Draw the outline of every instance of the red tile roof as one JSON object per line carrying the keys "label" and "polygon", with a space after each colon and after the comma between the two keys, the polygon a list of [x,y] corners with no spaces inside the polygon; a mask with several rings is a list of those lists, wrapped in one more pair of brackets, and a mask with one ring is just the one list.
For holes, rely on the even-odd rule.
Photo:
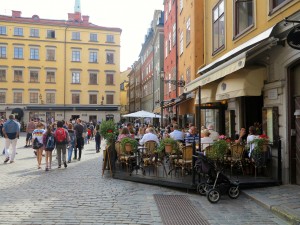
{"label": "red tile roof", "polygon": [[31,18],[27,17],[15,17],[3,15],[0,15],[0,22],[2,21],[15,23],[34,24],[41,25],[60,26],[69,26],[81,28],[93,29],[111,31],[118,32],[122,32],[121,28],[105,27],[96,25],[92,23],[80,21],[57,20],[49,19],[41,19],[36,15],[32,16]]}

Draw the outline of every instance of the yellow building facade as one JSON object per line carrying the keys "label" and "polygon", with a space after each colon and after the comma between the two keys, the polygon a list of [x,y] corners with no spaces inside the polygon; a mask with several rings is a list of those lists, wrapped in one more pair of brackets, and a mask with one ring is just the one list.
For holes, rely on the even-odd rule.
{"label": "yellow building facade", "polygon": [[129,75],[133,69],[129,68],[126,70],[121,72],[120,79],[121,79],[120,86],[120,112],[121,116],[129,113]]}
{"label": "yellow building facade", "polygon": [[45,121],[66,119],[64,120],[72,120],[79,117],[86,121],[100,121],[109,118],[114,118],[117,122],[120,118],[119,113],[120,100],[119,96],[120,88],[120,41],[121,29],[97,26],[89,22],[89,16],[82,16],[80,12],[69,13],[67,21],[42,19],[35,15],[30,18],[21,17],[21,11],[13,11],[11,16],[0,16],[0,102],[0,111],[2,115],[7,117],[10,113],[18,113],[21,120],[26,123],[31,117],[37,117]]}
{"label": "yellow building facade", "polygon": [[[204,17],[204,0],[187,0],[185,1],[178,1],[177,10],[177,37],[178,73],[178,80],[184,80],[187,85],[189,83],[197,77],[198,77],[197,72],[199,67],[203,65],[204,61],[204,38],[203,40],[204,32],[204,25],[203,21]],[[193,114],[195,114],[194,99],[194,93],[187,95],[187,98],[182,98],[185,99],[177,104],[179,117],[180,121],[185,125],[192,121],[194,118]],[[184,87],[178,87],[178,96],[182,96],[184,93]]]}

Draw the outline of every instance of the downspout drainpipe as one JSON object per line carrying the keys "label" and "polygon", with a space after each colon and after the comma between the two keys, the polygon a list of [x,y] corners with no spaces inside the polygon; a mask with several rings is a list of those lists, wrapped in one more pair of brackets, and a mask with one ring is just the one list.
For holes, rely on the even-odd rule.
{"label": "downspout drainpipe", "polygon": [[[178,49],[177,32],[176,33],[176,72],[175,76],[177,77],[175,77],[176,83],[176,99],[178,96],[178,83],[177,85],[178,79]],[[176,0],[175,3],[175,13],[176,17],[175,15],[176,21],[176,30],[177,30],[178,24],[178,14],[177,16],[178,9],[178,5]],[[176,116],[178,119],[178,107],[176,103],[175,110]]]}
{"label": "downspout drainpipe", "polygon": [[63,100],[64,108],[64,119],[67,119],[65,118],[66,114],[65,116],[66,99],[66,82],[67,70],[66,66],[68,65],[66,65],[67,61],[66,59],[67,55],[66,57],[67,51],[67,45],[66,47],[67,41],[67,36],[66,38],[68,26],[67,23],[65,29],[64,45],[64,96]]}

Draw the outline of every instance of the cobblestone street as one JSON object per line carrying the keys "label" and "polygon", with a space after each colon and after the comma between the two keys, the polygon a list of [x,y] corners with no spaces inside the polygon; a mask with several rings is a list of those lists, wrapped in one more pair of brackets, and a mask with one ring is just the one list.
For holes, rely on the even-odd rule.
{"label": "cobblestone street", "polygon": [[[23,133],[18,142],[17,154],[14,164],[4,164],[4,155],[1,156],[0,173],[0,224],[68,224],[72,225],[81,224],[163,224],[153,194],[174,195],[186,195],[207,221],[212,224],[287,224],[283,220],[279,219],[269,211],[258,205],[252,200],[242,194],[237,200],[232,200],[225,196],[216,204],[209,203],[206,198],[195,194],[190,194],[171,189],[112,179],[108,175],[101,177],[102,149],[100,154],[95,154],[94,141],[84,147],[82,161],[72,161],[66,169],[58,169],[54,154],[52,170],[48,172],[45,171],[44,158],[43,161],[42,170],[38,170],[35,157],[31,148],[22,148],[25,144],[25,138]],[[1,137],[0,146],[3,150],[4,141]]]}

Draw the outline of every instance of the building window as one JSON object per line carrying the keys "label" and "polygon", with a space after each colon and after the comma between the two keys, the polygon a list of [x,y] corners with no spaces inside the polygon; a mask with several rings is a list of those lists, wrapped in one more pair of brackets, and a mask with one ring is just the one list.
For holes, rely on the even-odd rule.
{"label": "building window", "polygon": [[113,43],[114,43],[114,35],[106,35],[106,42]]}
{"label": "building window", "polygon": [[98,35],[95,33],[91,33],[90,36],[90,41],[97,42],[98,40]]}
{"label": "building window", "polygon": [[191,21],[190,17],[189,17],[186,22],[186,46],[187,44],[188,46],[191,41]]}
{"label": "building window", "polygon": [[23,59],[23,48],[21,47],[14,47],[14,58],[17,59]]}
{"label": "building window", "polygon": [[6,93],[4,92],[0,92],[0,103],[6,103]]}
{"label": "building window", "polygon": [[18,104],[18,103],[22,103],[22,92],[14,92],[13,95],[13,103]]}
{"label": "building window", "polygon": [[183,54],[183,33],[181,30],[180,37],[180,50],[179,48],[180,55]]}
{"label": "building window", "polygon": [[17,36],[23,36],[23,28],[17,27],[15,27],[14,30],[14,35]]}
{"label": "building window", "polygon": [[5,82],[6,80],[6,70],[2,69],[0,69],[0,82]]}
{"label": "building window", "polygon": [[55,93],[46,93],[46,104],[55,104]]}
{"label": "building window", "polygon": [[7,53],[6,48],[6,46],[0,46],[0,58],[6,58],[6,53],[7,55],[6,51]]}
{"label": "building window", "polygon": [[112,74],[108,73],[107,75],[106,73],[106,85],[114,85],[114,74]]}
{"label": "building window", "polygon": [[172,39],[173,47],[176,43],[176,23],[174,23],[173,26],[173,41]]}
{"label": "building window", "polygon": [[75,62],[80,62],[80,51],[78,50],[72,50],[72,61]]}
{"label": "building window", "polygon": [[72,104],[80,104],[80,94],[78,93],[72,93]]}
{"label": "building window", "polygon": [[31,28],[30,31],[30,37],[39,37],[39,29],[33,28]]}
{"label": "building window", "polygon": [[97,94],[89,94],[89,104],[97,104]]}
{"label": "building window", "polygon": [[98,56],[97,58],[98,52],[92,51],[91,51],[89,55],[89,62],[93,63],[97,63],[98,61]]}
{"label": "building window", "polygon": [[125,90],[125,86],[124,82],[120,84],[120,90],[123,91]]}
{"label": "building window", "polygon": [[55,31],[53,30],[47,30],[47,38],[55,38]]}
{"label": "building window", "polygon": [[106,94],[106,104],[114,104],[114,95],[112,94]]}
{"label": "building window", "polygon": [[49,83],[55,83],[55,72],[53,71],[47,71],[46,76],[46,82]]}
{"label": "building window", "polygon": [[38,83],[39,79],[39,75],[38,71],[30,71],[30,83]]}
{"label": "building window", "polygon": [[21,70],[14,70],[14,82],[23,82],[23,71]]}
{"label": "building window", "polygon": [[89,80],[90,78],[89,83],[89,84],[96,85],[97,85],[97,73],[90,73],[89,76]]}
{"label": "building window", "polygon": [[235,36],[239,35],[240,34],[249,27],[253,25],[254,24],[253,5],[253,0],[244,1],[236,0],[235,1]]}
{"label": "building window", "polygon": [[225,41],[225,36],[224,17],[224,0],[222,0],[214,7],[213,12],[213,52],[214,52],[224,47]]}
{"label": "building window", "polygon": [[183,0],[180,0],[179,4],[180,12],[183,10]]}
{"label": "building window", "polygon": [[72,39],[75,40],[80,40],[80,32],[72,32]]}
{"label": "building window", "polygon": [[6,26],[0,26],[0,35],[6,35],[7,34],[6,31]]}
{"label": "building window", "polygon": [[165,59],[167,57],[169,52],[168,51],[168,40],[166,40],[165,43]]}
{"label": "building window", "polygon": [[35,48],[30,48],[30,59],[33,60],[38,60],[39,58],[39,49]]}
{"label": "building window", "polygon": [[55,49],[46,49],[46,60],[49,61],[55,61]]}
{"label": "building window", "polygon": [[75,84],[79,84],[80,82],[80,73],[78,72],[72,72],[72,83]]}
{"label": "building window", "polygon": [[279,8],[280,8],[287,3],[292,1],[294,0],[270,0],[270,10],[271,12],[278,9]]}
{"label": "building window", "polygon": [[172,36],[171,38],[172,35],[170,31],[169,35],[168,44],[168,51],[170,52],[172,48],[172,42],[171,44],[172,40]]}
{"label": "building window", "polygon": [[31,92],[29,95],[29,100],[31,104],[38,104],[38,93],[36,92]]}
{"label": "building window", "polygon": [[114,53],[112,52],[106,52],[106,63],[109,64],[114,64]]}
{"label": "building window", "polygon": [[186,73],[186,83],[192,82],[191,81],[191,68],[189,68],[191,67],[187,68]]}

